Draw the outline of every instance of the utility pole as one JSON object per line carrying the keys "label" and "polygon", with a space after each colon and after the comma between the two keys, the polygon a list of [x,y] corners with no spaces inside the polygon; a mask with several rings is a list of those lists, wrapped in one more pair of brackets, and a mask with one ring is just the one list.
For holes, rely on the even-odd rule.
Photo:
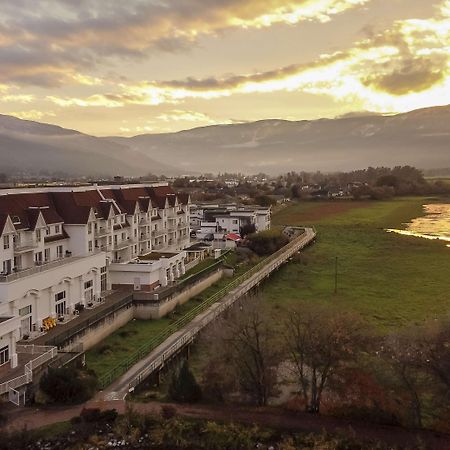
{"label": "utility pole", "polygon": [[334,292],[335,296],[337,294],[338,286],[338,258],[336,255],[335,260],[335,281]]}

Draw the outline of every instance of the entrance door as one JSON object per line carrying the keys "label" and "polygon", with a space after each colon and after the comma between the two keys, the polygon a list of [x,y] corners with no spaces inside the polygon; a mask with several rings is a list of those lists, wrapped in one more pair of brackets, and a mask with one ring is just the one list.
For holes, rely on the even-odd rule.
{"label": "entrance door", "polygon": [[61,302],[56,304],[56,308],[55,306],[56,311],[56,315],[59,316],[65,315],[66,309],[66,302],[64,301]]}
{"label": "entrance door", "polygon": [[28,335],[30,334],[32,326],[32,317],[30,316],[21,320],[21,336]]}

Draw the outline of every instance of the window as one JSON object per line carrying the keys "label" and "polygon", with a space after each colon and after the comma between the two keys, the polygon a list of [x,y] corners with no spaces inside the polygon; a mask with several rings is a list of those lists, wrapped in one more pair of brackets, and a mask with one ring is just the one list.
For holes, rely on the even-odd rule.
{"label": "window", "polygon": [[56,225],[55,228],[55,232],[56,234],[60,234],[61,230],[61,229],[60,225]]}
{"label": "window", "polygon": [[[101,270],[100,282],[101,286],[101,291],[106,291],[107,289],[107,278],[106,267],[102,267]],[[104,273],[103,271],[104,269]]]}
{"label": "window", "polygon": [[4,236],[3,239],[3,245],[4,249],[9,249],[10,244],[10,240],[9,236]]}
{"label": "window", "polygon": [[92,287],[93,287],[93,280],[90,280],[84,283],[84,289],[88,289]]}
{"label": "window", "polygon": [[19,309],[19,314],[20,316],[24,316],[32,313],[32,305],[29,305],[25,307]]}
{"label": "window", "polygon": [[66,300],[65,302],[66,295],[66,291],[62,291],[56,294],[55,295],[55,300],[56,306],[55,304],[55,309],[57,316],[61,316],[65,314],[66,312]]}
{"label": "window", "polygon": [[88,223],[88,234],[91,234],[92,232],[92,223]]}
{"label": "window", "polygon": [[92,252],[93,248],[93,243],[92,241],[88,241],[88,251],[91,252]]}
{"label": "window", "polygon": [[57,246],[57,256],[58,258],[62,258],[63,256],[63,247],[64,246],[61,245]]}
{"label": "window", "polygon": [[41,240],[41,230],[37,229],[36,232],[36,239],[39,243]]}
{"label": "window", "polygon": [[44,248],[44,259],[46,262],[50,261],[50,248],[46,248],[45,250]]}
{"label": "window", "polygon": [[50,234],[50,228],[48,225],[45,230],[46,237],[47,236],[51,235]]}
{"label": "window", "polygon": [[9,361],[9,346],[6,346],[0,349],[0,365],[2,365]]}
{"label": "window", "polygon": [[55,295],[55,302],[58,302],[64,300],[66,297],[66,291],[62,291],[56,294]]}

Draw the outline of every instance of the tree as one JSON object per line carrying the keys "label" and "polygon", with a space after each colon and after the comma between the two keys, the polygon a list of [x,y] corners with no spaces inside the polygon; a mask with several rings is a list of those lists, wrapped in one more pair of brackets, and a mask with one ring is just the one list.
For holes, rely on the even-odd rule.
{"label": "tree", "polygon": [[286,348],[293,367],[293,371],[298,379],[306,411],[313,413],[319,413],[323,394],[329,385],[331,379],[350,364],[356,361],[359,355],[364,349],[367,343],[367,337],[364,324],[359,317],[349,313],[334,312],[321,307],[303,305],[299,308],[290,310],[285,325],[285,334]]}
{"label": "tree", "polygon": [[187,360],[186,360],[179,371],[173,375],[169,388],[169,397],[177,402],[186,403],[194,403],[199,401],[202,396],[201,389],[189,367]]}
{"label": "tree", "polygon": [[280,352],[275,340],[275,332],[270,327],[257,299],[248,300],[244,308],[235,313],[234,317],[226,323],[226,334],[224,340],[225,347],[229,353],[229,359],[232,363],[240,386],[243,392],[249,395],[258,406],[267,405],[269,399],[275,392],[277,382],[276,369],[280,361]]}
{"label": "tree", "polygon": [[252,250],[259,256],[268,255],[274,253],[288,243],[288,238],[279,230],[275,229],[271,229],[251,234],[246,237],[247,246]]}
{"label": "tree", "polygon": [[270,397],[276,393],[277,383],[277,368],[281,358],[280,346],[275,331],[258,298],[245,298],[240,306],[233,309],[209,331],[208,336],[203,340],[206,344],[207,362],[203,373],[204,385],[204,391],[216,400],[222,401],[229,395],[237,392],[258,405],[266,405]]}
{"label": "tree", "polygon": [[47,372],[43,375],[40,381],[40,388],[49,398],[58,403],[80,403],[89,399],[95,392],[97,381],[92,375],[66,367],[60,368],[49,368]]}
{"label": "tree", "polygon": [[243,238],[247,236],[256,232],[256,229],[255,224],[249,223],[248,224],[244,224],[241,228],[240,226],[240,236]]}

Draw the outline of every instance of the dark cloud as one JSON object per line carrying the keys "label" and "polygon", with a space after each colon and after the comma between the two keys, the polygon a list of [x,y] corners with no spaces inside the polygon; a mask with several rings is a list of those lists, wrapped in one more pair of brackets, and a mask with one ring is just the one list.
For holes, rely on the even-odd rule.
{"label": "dark cloud", "polygon": [[414,92],[421,92],[429,89],[446,77],[445,70],[448,58],[443,55],[437,55],[433,57],[412,57],[395,60],[389,64],[384,64],[375,68],[374,72],[363,80],[365,85],[374,87],[375,89],[399,96]]}
{"label": "dark cloud", "polygon": [[[280,8],[299,7],[305,0],[130,0],[124,1],[108,0],[17,0],[13,2],[2,0],[0,4],[0,60],[2,65],[0,80],[49,86],[57,86],[67,82],[67,72],[89,70],[111,58],[144,58],[153,50],[167,52],[184,51],[195,43],[199,35],[214,35],[236,25],[236,21],[250,21],[265,14],[271,14]],[[353,1],[348,0],[348,8],[356,7]]]}

